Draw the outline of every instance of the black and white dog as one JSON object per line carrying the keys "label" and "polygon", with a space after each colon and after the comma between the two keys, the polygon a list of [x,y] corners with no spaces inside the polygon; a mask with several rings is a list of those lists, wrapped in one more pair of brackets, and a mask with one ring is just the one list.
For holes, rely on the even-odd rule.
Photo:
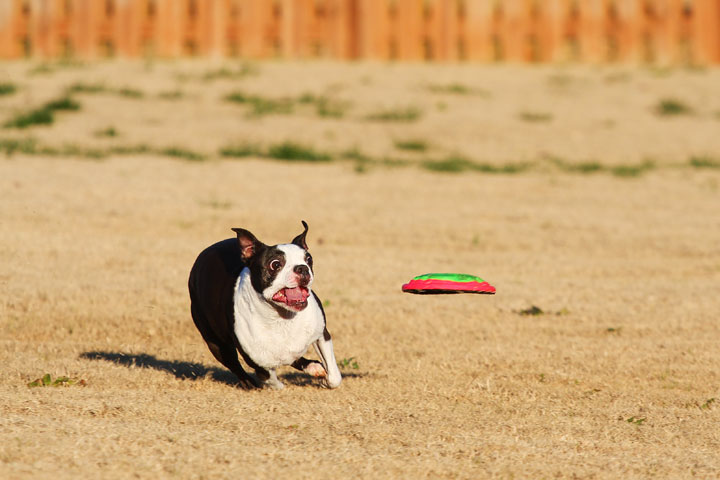
{"label": "black and white dog", "polygon": [[[263,244],[249,231],[233,227],[238,237],[221,241],[207,248],[199,255],[192,268],[189,279],[191,311],[194,322],[215,358],[235,374],[244,388],[268,386],[278,389],[285,387],[278,378],[275,369],[282,365],[290,365],[315,377],[322,377],[323,386],[335,388],[341,384],[341,376],[334,355],[331,337],[326,327],[326,319],[320,300],[311,288],[314,279],[312,258],[307,250],[306,237],[308,226],[303,220],[304,231],[289,243],[270,246]],[[303,357],[311,343],[323,363],[312,361]],[[255,370],[259,382],[245,371],[238,360],[238,350],[246,363]]]}

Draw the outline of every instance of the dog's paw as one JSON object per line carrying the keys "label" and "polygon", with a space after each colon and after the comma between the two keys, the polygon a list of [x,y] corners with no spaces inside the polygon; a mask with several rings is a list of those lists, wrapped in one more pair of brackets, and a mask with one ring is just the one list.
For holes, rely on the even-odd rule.
{"label": "dog's paw", "polygon": [[237,386],[242,389],[247,390],[251,390],[261,388],[261,384],[254,378],[248,375],[242,377],[238,377]]}
{"label": "dog's paw", "polygon": [[304,368],[304,372],[312,376],[317,378],[322,377],[327,377],[327,373],[321,363],[317,362],[311,362]]}
{"label": "dog's paw", "polygon": [[264,383],[264,387],[269,388],[276,390],[281,390],[285,388],[285,386],[281,381],[276,378],[275,379],[271,379],[265,382]]}
{"label": "dog's paw", "polygon": [[330,389],[334,389],[339,387],[342,380],[342,377],[338,375],[332,378],[330,377],[332,376],[326,376],[326,377],[322,379],[321,384],[323,387]]}

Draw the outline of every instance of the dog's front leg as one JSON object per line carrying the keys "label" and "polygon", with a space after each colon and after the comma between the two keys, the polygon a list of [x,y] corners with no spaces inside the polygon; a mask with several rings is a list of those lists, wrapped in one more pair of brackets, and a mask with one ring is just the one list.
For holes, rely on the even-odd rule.
{"label": "dog's front leg", "polygon": [[322,336],[313,344],[316,352],[320,358],[323,366],[327,374],[322,382],[324,386],[335,389],[340,385],[342,378],[334,354],[333,346],[331,337],[327,329],[325,329]]}

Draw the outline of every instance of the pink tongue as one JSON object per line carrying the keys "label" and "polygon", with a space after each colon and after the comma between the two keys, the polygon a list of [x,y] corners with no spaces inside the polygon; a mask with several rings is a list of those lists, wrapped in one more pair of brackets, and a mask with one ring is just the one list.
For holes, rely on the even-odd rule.
{"label": "pink tongue", "polygon": [[306,290],[300,287],[292,288],[293,289],[287,288],[285,290],[285,295],[288,301],[293,303],[298,302],[302,302],[306,300],[308,295]]}

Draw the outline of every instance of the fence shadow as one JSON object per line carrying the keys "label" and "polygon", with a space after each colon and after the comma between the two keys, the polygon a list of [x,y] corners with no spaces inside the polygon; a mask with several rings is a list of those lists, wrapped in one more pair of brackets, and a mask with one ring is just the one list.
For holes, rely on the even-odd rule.
{"label": "fence shadow", "polygon": [[176,378],[182,380],[196,380],[208,376],[215,381],[236,387],[238,383],[235,375],[229,371],[222,368],[214,367],[209,367],[199,363],[159,359],[151,354],[131,354],[115,352],[93,351],[80,353],[80,358],[92,360],[102,360],[128,367],[136,367],[152,369],[172,374]]}

